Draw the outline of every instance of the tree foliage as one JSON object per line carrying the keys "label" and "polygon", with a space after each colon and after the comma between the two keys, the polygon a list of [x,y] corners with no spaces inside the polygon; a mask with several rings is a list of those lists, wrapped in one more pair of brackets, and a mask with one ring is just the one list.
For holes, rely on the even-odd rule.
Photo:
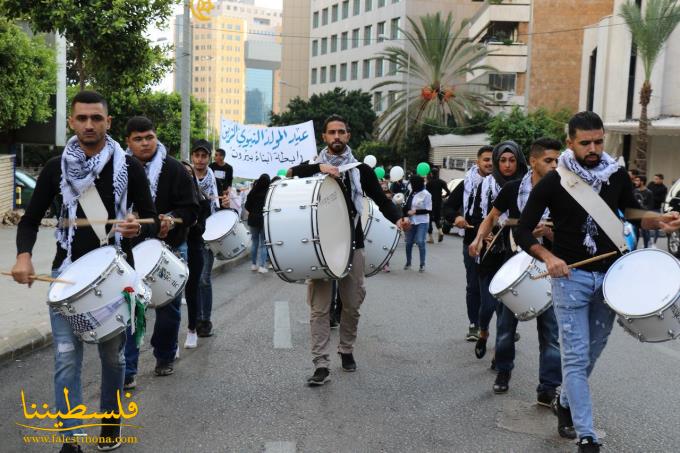
{"label": "tree foliage", "polygon": [[[404,138],[406,120],[409,124],[420,122],[425,119],[431,119],[440,124],[446,124],[450,116],[459,124],[463,124],[466,117],[487,109],[485,104],[486,96],[480,93],[475,82],[463,82],[469,76],[480,75],[494,68],[480,62],[489,54],[486,47],[467,38],[468,20],[463,20],[457,29],[454,28],[454,17],[450,12],[444,20],[440,13],[420,17],[418,22],[408,17],[413,32],[400,29],[406,38],[405,47],[389,46],[376,57],[384,59],[390,67],[397,67],[396,74],[406,74],[405,79],[387,80],[376,85],[371,89],[395,88],[396,98],[392,105],[387,108],[378,120],[381,137],[386,137],[390,143],[397,143]],[[414,52],[407,52],[408,47],[414,48]]]}
{"label": "tree foliage", "polygon": [[543,137],[554,138],[564,144],[566,136],[565,127],[571,115],[570,110],[564,109],[554,112],[550,112],[544,109],[539,109],[526,115],[519,106],[514,106],[510,112],[503,112],[494,117],[489,123],[487,130],[492,144],[496,144],[506,140],[512,140],[518,143],[527,157],[532,143],[537,139]]}
{"label": "tree foliage", "polygon": [[370,94],[358,90],[349,92],[336,87],[333,91],[312,95],[307,102],[298,97],[291,100],[287,106],[287,110],[279,114],[272,114],[269,126],[283,126],[301,123],[311,120],[314,122],[314,128],[317,142],[321,147],[323,143],[321,136],[325,119],[334,113],[343,117],[349,122],[351,133],[350,147],[356,150],[363,141],[370,139],[373,129],[376,116],[372,108]]}
{"label": "tree foliage", "polygon": [[354,153],[355,159],[362,161],[368,155],[372,155],[376,157],[379,166],[383,166],[386,168],[392,165],[400,164],[401,160],[400,155],[395,147],[385,142],[379,141],[363,141]]}
{"label": "tree foliage", "polygon": [[[440,123],[434,119],[427,119],[422,122],[414,125],[410,128],[403,142],[399,147],[399,155],[401,159],[406,161],[406,171],[414,172],[418,163],[423,162],[429,162],[429,152],[431,147],[429,137],[433,135],[440,135],[460,133],[461,131],[448,125]],[[430,163],[439,165],[442,163],[434,163]]]}
{"label": "tree foliage", "polygon": [[14,130],[24,126],[29,120],[40,121],[46,120],[52,112],[49,102],[50,96],[56,92],[56,67],[53,51],[44,43],[40,37],[29,38],[19,27],[0,17],[0,65],[3,69],[0,73],[0,132]]}

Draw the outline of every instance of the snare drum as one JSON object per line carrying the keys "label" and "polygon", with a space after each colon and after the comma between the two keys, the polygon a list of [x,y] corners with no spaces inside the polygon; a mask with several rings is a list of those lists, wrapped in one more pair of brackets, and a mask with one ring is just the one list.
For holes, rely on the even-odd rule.
{"label": "snare drum", "polygon": [[550,277],[532,280],[531,276],[546,272],[545,264],[522,251],[509,259],[495,274],[489,286],[489,293],[503,303],[512,311],[519,321],[527,321],[535,318],[547,310],[552,304]]}
{"label": "snare drum", "polygon": [[340,279],[349,273],[353,256],[353,227],[341,185],[335,178],[327,175],[319,175],[314,177],[280,180],[271,185],[266,197],[264,209],[264,231],[269,254],[274,270],[284,281],[291,282],[303,281],[307,279]]}
{"label": "snare drum", "polygon": [[629,253],[621,257],[610,267],[603,281],[603,292],[606,303],[618,316],[618,322],[627,332],[643,342],[661,342],[674,339],[680,335],[680,262],[671,254],[659,249],[641,249]]}
{"label": "snare drum", "polygon": [[52,283],[48,293],[48,304],[68,321],[76,335],[89,344],[103,342],[124,331],[130,320],[130,308],[122,293],[125,288],[132,287],[147,304],[151,296],[149,288],[138,278],[134,269],[125,261],[124,254],[114,246],[106,246],[91,251],[74,262],[61,273],[58,278],[74,282],[74,284]]}
{"label": "snare drum", "polygon": [[135,268],[145,284],[149,286],[152,292],[150,307],[155,308],[162,307],[173,300],[182,293],[188,279],[188,267],[184,260],[173,253],[165,243],[156,239],[148,239],[135,246],[132,251],[134,258]]}
{"label": "snare drum", "polygon": [[369,277],[378,273],[387,263],[397,247],[400,236],[399,230],[381,213],[378,207],[373,201],[368,198],[364,197],[362,215],[361,219],[364,236],[365,259],[364,272],[365,276]]}
{"label": "snare drum", "polygon": [[235,258],[245,252],[250,244],[250,233],[240,221],[238,213],[229,209],[216,212],[206,219],[206,226],[203,238],[207,245],[214,254],[215,258],[222,260],[229,260]]}

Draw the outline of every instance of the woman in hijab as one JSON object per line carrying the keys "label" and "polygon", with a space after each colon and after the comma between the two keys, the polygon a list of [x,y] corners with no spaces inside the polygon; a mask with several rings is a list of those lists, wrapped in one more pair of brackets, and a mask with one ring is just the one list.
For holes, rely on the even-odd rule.
{"label": "woman in hijab", "polygon": [[420,256],[420,263],[419,272],[423,273],[425,269],[426,247],[425,240],[430,219],[430,213],[432,210],[432,199],[431,195],[425,188],[424,179],[420,176],[413,176],[410,182],[412,190],[403,209],[404,215],[410,216],[412,228],[406,232],[406,255],[407,261],[404,270],[408,270],[411,266],[412,250],[414,242],[418,245]]}

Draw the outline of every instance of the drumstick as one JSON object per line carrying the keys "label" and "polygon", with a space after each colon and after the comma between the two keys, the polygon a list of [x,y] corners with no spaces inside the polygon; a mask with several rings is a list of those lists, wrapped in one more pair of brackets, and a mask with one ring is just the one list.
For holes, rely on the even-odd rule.
{"label": "drumstick", "polygon": [[[513,218],[508,218],[504,224],[506,226],[518,226],[519,224],[519,219]],[[553,227],[554,225],[552,221],[544,221],[539,223],[549,227]]]}
{"label": "drumstick", "polygon": [[624,218],[628,220],[639,220],[643,219],[660,220],[661,216],[658,212],[654,211],[645,210],[641,209],[627,208],[624,214]]}
{"label": "drumstick", "polygon": [[[59,283],[70,284],[74,284],[74,282],[66,280],[39,275],[31,275],[28,277],[38,281],[50,282]],[[14,275],[10,272],[1,272],[0,274],[8,276]]]}
{"label": "drumstick", "polygon": [[485,254],[482,257],[480,261],[483,261],[495,243],[496,241],[500,236],[505,226],[506,225],[503,225],[492,239],[490,243],[487,247]]}
{"label": "drumstick", "polygon": [[[585,265],[605,259],[618,254],[618,251],[613,251],[584,260],[568,265],[569,269],[577,268]],[[549,276],[549,272],[545,272],[540,274],[531,276],[529,277],[533,280],[540,279]]]}
{"label": "drumstick", "polygon": [[[95,219],[79,218],[72,221],[65,219],[62,221],[61,225],[64,226],[72,225],[80,227],[88,226],[98,224],[107,224],[105,225],[114,224],[118,224],[128,222],[124,219]],[[155,218],[142,218],[140,219],[136,219],[137,223],[142,224],[151,224],[155,223]],[[174,223],[182,224],[182,219],[180,218],[174,218]]]}

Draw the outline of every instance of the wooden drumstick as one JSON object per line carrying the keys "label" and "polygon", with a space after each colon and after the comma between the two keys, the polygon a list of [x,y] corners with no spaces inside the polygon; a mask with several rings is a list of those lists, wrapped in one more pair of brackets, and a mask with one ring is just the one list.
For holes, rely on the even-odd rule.
{"label": "wooden drumstick", "polygon": [[[518,226],[519,224],[519,219],[513,218],[508,218],[504,224],[506,226]],[[543,221],[538,223],[549,227],[553,227],[554,225],[552,221]]]}
{"label": "wooden drumstick", "polygon": [[485,253],[482,257],[480,261],[483,261],[484,259],[492,248],[498,238],[500,237],[505,225],[503,225],[492,239],[487,248]]}
{"label": "wooden drumstick", "polygon": [[[605,259],[618,254],[618,251],[613,251],[584,260],[568,265],[569,269],[577,268],[585,265]],[[533,280],[544,278],[550,275],[548,271],[540,274],[529,276]]]}
{"label": "wooden drumstick", "polygon": [[[61,224],[63,226],[68,226],[73,225],[79,227],[92,226],[90,225],[100,224],[113,225],[128,222],[124,219],[96,219],[78,218],[73,221],[67,220],[69,219],[64,219]],[[151,224],[155,223],[155,219],[151,218],[143,218],[139,219],[136,219],[137,223],[142,224]],[[174,223],[181,224],[183,220],[180,218],[174,218]]]}
{"label": "wooden drumstick", "polygon": [[[49,277],[42,275],[30,275],[29,278],[31,278],[37,281],[50,282],[68,284],[73,284],[76,283],[71,281],[55,278]],[[14,275],[10,272],[1,272],[0,274],[8,276]]]}

